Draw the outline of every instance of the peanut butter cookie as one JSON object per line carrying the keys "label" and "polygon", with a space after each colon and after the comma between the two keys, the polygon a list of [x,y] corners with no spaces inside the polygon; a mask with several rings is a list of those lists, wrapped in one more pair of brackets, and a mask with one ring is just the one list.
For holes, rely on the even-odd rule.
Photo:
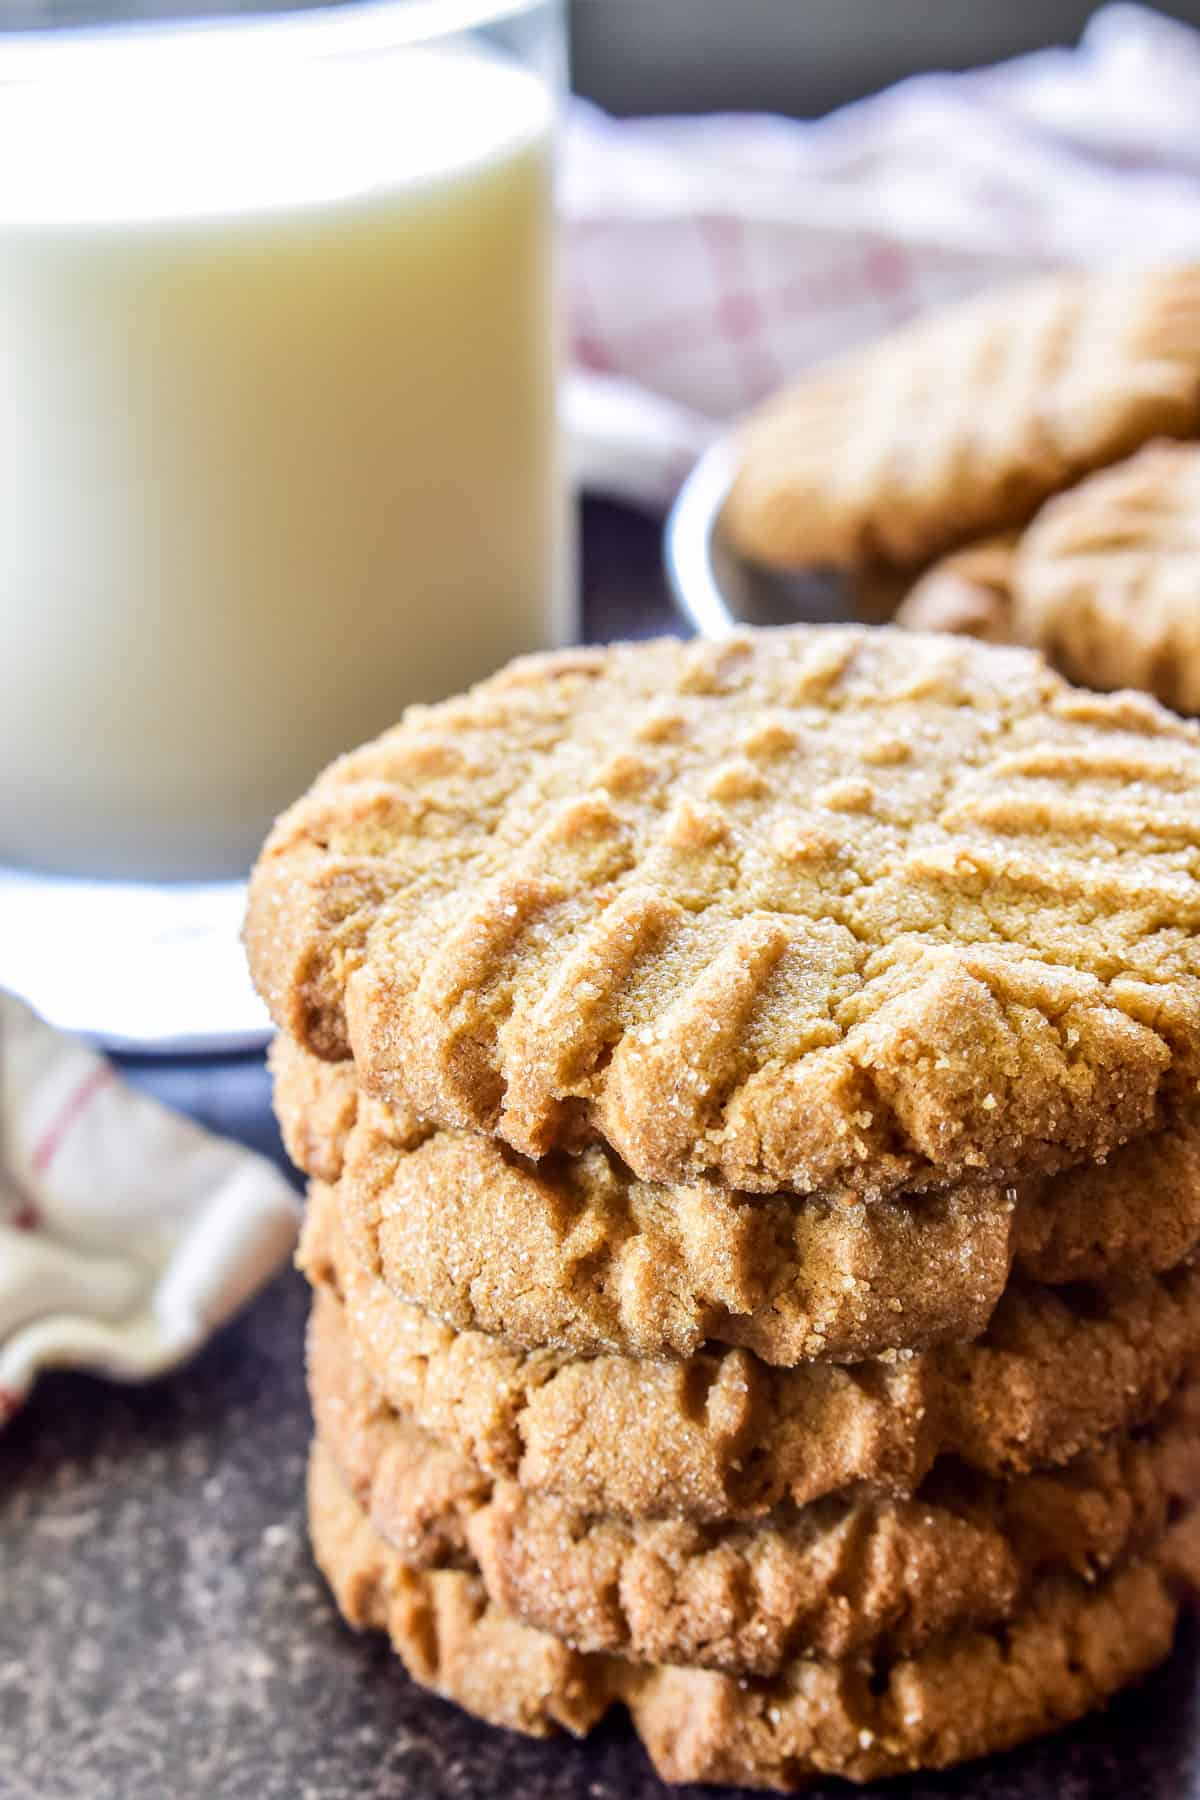
{"label": "peanut butter cookie", "polygon": [[277,1109],[291,1154],[309,1174],[340,1176],[339,1200],[361,1257],[396,1295],[462,1330],[482,1330],[521,1347],[688,1357],[708,1341],[741,1345],[779,1366],[815,1359],[850,1361],[982,1332],[1003,1292],[1011,1263],[1034,1280],[1062,1283],[1172,1268],[1200,1239],[1200,1116],[1193,1107],[1169,1128],[1131,1142],[1107,1160],[1010,1188],[975,1185],[860,1204],[784,1195],[763,1198],[702,1184],[686,1188],[640,1183],[603,1145],[531,1164],[494,1140],[425,1126],[412,1115],[356,1093],[352,1064],[324,1064],[281,1037],[272,1051]]}
{"label": "peanut butter cookie", "polygon": [[[555,1153],[535,1165],[479,1134],[424,1127],[413,1116],[355,1093],[352,1064],[325,1065],[281,1038],[273,1050],[276,1105],[290,1153],[313,1176],[340,1175],[339,1194],[363,1256],[396,1294],[462,1329],[480,1329],[522,1346],[618,1351],[635,1356],[690,1356],[708,1340],[744,1345],[769,1362],[785,1364],[816,1357],[846,1360],[981,1332],[1008,1278],[1014,1202],[1009,1191],[994,1184],[862,1205],[788,1196],[749,1196],[708,1184],[674,1187],[639,1182],[602,1144],[574,1156]],[[1197,1143],[1195,1233],[1200,1238],[1200,1147]],[[325,1129],[335,1116],[344,1130]]]}
{"label": "peanut butter cookie", "polygon": [[1200,1074],[1200,734],[1143,697],[1079,694],[1027,653],[890,630],[800,628],[690,646],[669,641],[527,660],[443,707],[414,710],[394,733],[334,766],[276,827],[255,873],[246,934],[253,970],[279,1024],[318,1056],[354,1059],[366,1088],[436,1124],[495,1134],[529,1157],[606,1140],[641,1180],[873,1197],[968,1180],[1011,1180],[1106,1154],[1194,1095]]}
{"label": "peanut butter cookie", "polygon": [[591,1513],[738,1520],[760,1519],[785,1502],[803,1505],[861,1481],[893,1494],[913,1494],[939,1455],[949,1452],[983,1473],[1007,1476],[1061,1463],[1152,1417],[1200,1358],[1200,1270],[1190,1263],[1163,1275],[1118,1280],[1093,1288],[1010,1285],[982,1339],[849,1367],[818,1363],[776,1370],[742,1349],[705,1350],[686,1360],[650,1361],[611,1355],[576,1357],[560,1351],[520,1351],[480,1332],[459,1332],[397,1299],[345,1244],[333,1191],[315,1187],[302,1241],[301,1262],[312,1282],[333,1285],[348,1309],[355,1351],[398,1414],[463,1453],[490,1476],[515,1478],[529,1492],[556,1495]]}
{"label": "peanut butter cookie", "polygon": [[772,1679],[753,1679],[691,1668],[644,1665],[579,1652],[552,1635],[522,1624],[490,1602],[479,1576],[469,1569],[417,1572],[407,1567],[376,1531],[318,1444],[310,1464],[308,1505],[314,1551],[345,1620],[355,1628],[384,1630],[414,1679],[490,1722],[543,1737],[562,1727],[583,1736],[615,1701],[623,1701],[663,1780],[721,1782],[787,1791],[822,1773],[863,1781],[925,1767],[941,1767],[1011,1746],[1080,1716],[1160,1661],[1170,1648],[1180,1605],[1200,1581],[1200,1537],[1193,1514],[1168,1530],[1142,1557],[1095,1584],[1061,1572],[1037,1582],[1027,1605],[1003,1628],[955,1633],[911,1657],[826,1662],[798,1658]]}
{"label": "peanut butter cookie", "polygon": [[1200,269],[1184,265],[1123,275],[1062,274],[1003,289],[933,313],[870,345],[811,370],[753,414],[741,432],[739,465],[724,513],[724,529],[739,551],[775,567],[920,565],[957,544],[1027,520],[1045,499],[1090,471],[1126,456],[1156,435],[1188,438],[1200,431]]}
{"label": "peanut butter cookie", "polygon": [[895,624],[911,630],[942,632],[967,636],[998,645],[1015,643],[1012,584],[1014,557],[1020,534],[1006,533],[974,543],[943,557],[924,573],[907,593],[893,616]]}
{"label": "peanut butter cookie", "polygon": [[1012,627],[1023,641],[1036,645],[1071,680],[1102,691],[1131,686],[1151,693],[1182,714],[1200,714],[1200,445],[1157,444],[1049,502],[1023,536],[1014,567]]}
{"label": "peanut butter cookie", "polygon": [[758,1675],[772,1674],[797,1654],[841,1659],[868,1649],[908,1655],[952,1631],[1012,1617],[1037,1576],[1063,1566],[1092,1579],[1156,1540],[1178,1508],[1200,1500],[1200,1387],[1181,1389],[1141,1436],[1122,1436],[1058,1471],[1000,1482],[941,1464],[912,1499],[838,1496],[746,1526],[678,1519],[630,1521],[590,1514],[568,1501],[529,1495],[511,1480],[491,1481],[465,1458],[399,1418],[352,1352],[342,1307],[328,1290],[316,1296],[309,1331],[308,1377],[318,1437],[373,1523],[410,1567],[479,1566],[489,1597],[504,1610],[583,1649]]}

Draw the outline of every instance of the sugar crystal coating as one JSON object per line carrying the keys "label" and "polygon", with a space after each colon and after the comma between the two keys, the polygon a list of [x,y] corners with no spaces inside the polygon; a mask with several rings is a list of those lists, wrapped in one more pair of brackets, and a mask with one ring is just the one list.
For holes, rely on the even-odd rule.
{"label": "sugar crystal coating", "polygon": [[1061,1572],[1041,1579],[1023,1610],[1000,1632],[963,1630],[906,1659],[837,1663],[798,1658],[771,1680],[754,1680],[701,1669],[626,1663],[612,1656],[586,1655],[495,1607],[472,1569],[425,1572],[408,1569],[366,1518],[319,1443],[310,1462],[308,1500],[314,1552],[348,1624],[385,1631],[413,1678],[488,1721],[542,1737],[562,1728],[583,1736],[616,1701],[624,1702],[661,1778],[792,1790],[814,1775],[836,1773],[861,1781],[926,1767],[940,1767],[1011,1746],[1081,1715],[1161,1660],[1169,1649],[1180,1604],[1200,1583],[1200,1536],[1194,1511],[1167,1530],[1143,1557],[1095,1584]]}
{"label": "sugar crystal coating", "polygon": [[530,1164],[493,1139],[426,1126],[412,1115],[359,1094],[352,1064],[325,1064],[282,1037],[273,1047],[276,1104],[287,1145],[299,1165],[316,1179],[338,1180],[342,1216],[352,1222],[361,1257],[395,1294],[460,1329],[485,1331],[521,1347],[689,1357],[709,1341],[742,1345],[767,1362],[851,1361],[952,1338],[971,1339],[985,1328],[1008,1280],[1010,1262],[1034,1280],[1064,1283],[1170,1269],[1200,1241],[1200,1110],[1192,1107],[1168,1128],[1132,1141],[1107,1160],[1007,1188],[992,1182],[856,1205],[788,1194],[758,1197],[703,1184],[680,1188],[639,1182],[603,1145]]}
{"label": "sugar crystal coating", "polygon": [[1155,1542],[1179,1506],[1191,1506],[1200,1490],[1200,1390],[1194,1383],[1176,1392],[1149,1432],[1113,1438],[1100,1450],[1053,1471],[1000,1483],[945,1464],[934,1471],[914,1498],[841,1495],[746,1525],[671,1519],[632,1521],[588,1513],[568,1500],[532,1496],[512,1480],[493,1481],[462,1455],[397,1416],[352,1351],[342,1304],[327,1290],[316,1295],[309,1333],[308,1374],[318,1436],[373,1523],[410,1568],[479,1566],[489,1597],[506,1611],[585,1650],[768,1676],[797,1654],[843,1659],[869,1651],[908,1655],[947,1633],[1013,1617],[1034,1580],[1051,1568],[1070,1568],[1091,1579]]}
{"label": "sugar crystal coating", "polygon": [[1100,1286],[1053,1288],[1011,1283],[982,1339],[845,1367],[821,1363],[774,1369],[741,1348],[706,1349],[683,1361],[639,1360],[619,1355],[576,1356],[556,1350],[521,1351],[479,1331],[458,1331],[396,1298],[348,1243],[334,1190],[313,1186],[300,1259],[312,1283],[333,1286],[347,1308],[354,1346],[381,1392],[402,1417],[460,1451],[492,1477],[516,1479],[528,1492],[563,1497],[586,1511],[640,1517],[753,1520],[786,1503],[803,1505],[863,1481],[883,1493],[913,1494],[941,1455],[951,1454],[983,1473],[1003,1477],[1061,1463],[1151,1419],[1200,1359],[1200,1269],[1188,1262],[1162,1275],[1119,1277]]}
{"label": "sugar crystal coating", "polygon": [[[436,1124],[493,1133],[529,1157],[605,1139],[641,1179],[870,1197],[972,1179],[1011,1180],[1103,1156],[1195,1097],[1200,1070],[1200,734],[1140,696],[1078,694],[1027,653],[898,631],[794,629],[709,644],[656,643],[522,661],[457,701],[410,712],[397,731],[335,765],[277,826],[256,869],[246,933],[253,970],[279,1024],[318,1056],[353,1059],[368,1089]],[[882,735],[912,748],[904,761],[870,761]],[[637,754],[647,774],[631,784],[625,758]]]}

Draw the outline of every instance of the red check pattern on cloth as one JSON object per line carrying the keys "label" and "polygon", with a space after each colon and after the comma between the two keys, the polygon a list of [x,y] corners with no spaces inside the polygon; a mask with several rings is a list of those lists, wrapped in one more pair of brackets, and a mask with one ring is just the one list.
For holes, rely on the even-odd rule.
{"label": "red check pattern on cloth", "polygon": [[[57,1113],[42,1133],[34,1147],[31,1159],[32,1168],[37,1175],[45,1176],[72,1126],[78,1121],[99,1092],[116,1078],[111,1065],[98,1061],[97,1066],[86,1072],[70,1092]],[[23,1211],[37,1218],[37,1211],[30,1202]]]}
{"label": "red check pattern on cloth", "polygon": [[1112,5],[1096,15],[1077,50],[1046,52],[986,72],[919,78],[816,124],[752,116],[616,122],[580,103],[566,122],[561,185],[567,312],[573,360],[565,411],[581,484],[654,506],[665,504],[705,443],[728,421],[805,367],[845,351],[925,311],[995,284],[1059,267],[1195,259],[1200,252],[1200,34],[1138,7]]}
{"label": "red check pattern on cloth", "polygon": [[[111,1066],[97,1059],[96,1066],[86,1072],[69,1093],[33,1148],[29,1166],[39,1178],[46,1174],[70,1130],[98,1093],[116,1078]],[[16,1184],[15,1175],[10,1170],[4,1189],[0,1190],[0,1222],[19,1232],[34,1232],[43,1228],[42,1208]],[[0,1394],[0,1411],[4,1405]]]}
{"label": "red check pattern on cloth", "polygon": [[295,1239],[298,1209],[287,1181],[268,1161],[210,1133],[124,1085],[115,1068],[84,1045],[53,1029],[10,994],[0,990],[0,1426],[16,1411],[43,1367],[82,1367],[127,1380],[146,1379],[173,1366],[199,1347],[285,1260]]}

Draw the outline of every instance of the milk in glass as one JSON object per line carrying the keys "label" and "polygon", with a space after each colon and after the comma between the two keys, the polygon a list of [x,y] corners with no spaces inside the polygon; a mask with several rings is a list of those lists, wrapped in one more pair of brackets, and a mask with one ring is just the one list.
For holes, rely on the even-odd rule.
{"label": "milk in glass", "polygon": [[549,98],[534,76],[481,50],[410,49],[371,58],[268,60],[215,80],[203,54],[180,51],[158,76],[108,53],[72,77],[0,84],[0,861],[82,873],[172,877],[232,874],[246,867],[271,819],[329,758],[392,723],[409,700],[438,698],[485,674],[512,654],[562,641],[571,626],[555,423]]}

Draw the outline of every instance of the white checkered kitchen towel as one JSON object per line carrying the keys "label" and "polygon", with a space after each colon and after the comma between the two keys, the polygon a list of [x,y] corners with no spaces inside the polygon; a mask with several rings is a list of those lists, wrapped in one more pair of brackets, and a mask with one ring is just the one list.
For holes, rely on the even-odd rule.
{"label": "white checkered kitchen towel", "polygon": [[104,1058],[46,1025],[13,996],[0,992],[0,1424],[17,1409],[41,1369],[70,1366],[135,1381],[157,1375],[190,1355],[282,1264],[295,1239],[299,1208],[287,1181],[267,1160],[211,1134],[128,1087]]}
{"label": "white checkered kitchen towel", "polygon": [[614,122],[581,105],[568,121],[563,160],[562,199],[573,366],[565,400],[577,475],[583,486],[657,506],[665,503],[699,451],[720,426],[806,364],[836,353],[924,310],[1005,280],[1063,265],[1130,264],[1200,256],[1200,34],[1141,7],[1113,4],[1095,14],[1077,50],[1044,52],[971,74],[922,76],[814,124],[759,117]]}

